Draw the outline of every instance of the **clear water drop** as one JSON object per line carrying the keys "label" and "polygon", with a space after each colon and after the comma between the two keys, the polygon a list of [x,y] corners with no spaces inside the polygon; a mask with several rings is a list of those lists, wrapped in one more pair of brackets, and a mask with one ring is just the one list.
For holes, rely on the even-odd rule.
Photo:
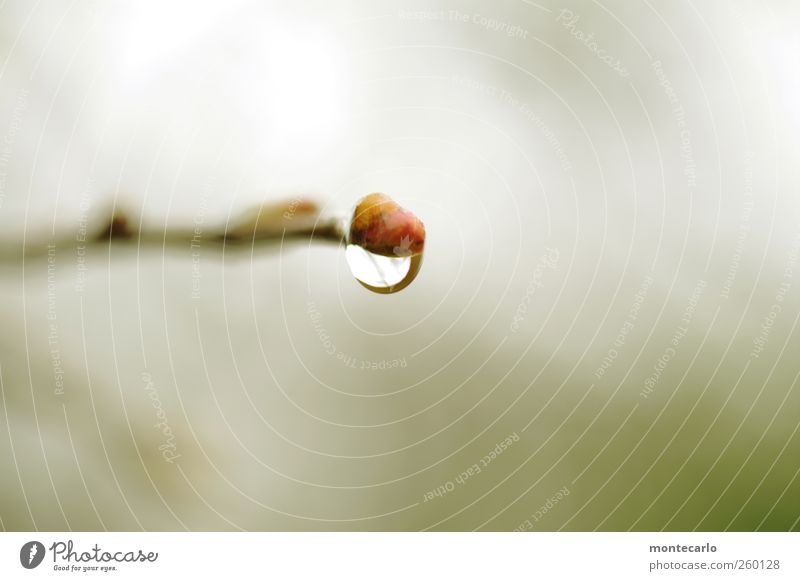
{"label": "clear water drop", "polygon": [[351,272],[358,282],[368,289],[378,293],[394,293],[408,286],[416,277],[420,269],[422,258],[421,254],[404,257],[390,257],[369,252],[359,245],[349,244],[346,249],[345,256]]}

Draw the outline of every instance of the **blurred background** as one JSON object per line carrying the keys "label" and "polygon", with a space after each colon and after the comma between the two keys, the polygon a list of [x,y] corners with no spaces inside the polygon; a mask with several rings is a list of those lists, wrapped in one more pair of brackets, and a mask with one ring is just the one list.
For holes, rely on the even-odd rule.
{"label": "blurred background", "polygon": [[[800,528],[800,360],[800,200],[799,191],[800,6],[787,0],[690,3],[478,1],[130,2],[0,1],[0,230],[6,255],[0,267],[0,528],[9,530],[788,530]],[[428,234],[424,266],[415,284],[395,295],[376,295],[362,288],[349,273],[342,247],[298,243],[224,255],[202,240],[198,247],[137,250],[135,245],[85,248],[83,237],[102,228],[113,204],[130,209],[151,228],[189,227],[209,231],[261,203],[301,196],[316,199],[330,215],[348,211],[362,195],[384,191],[424,219]],[[53,239],[68,240],[24,261],[16,248]]]}

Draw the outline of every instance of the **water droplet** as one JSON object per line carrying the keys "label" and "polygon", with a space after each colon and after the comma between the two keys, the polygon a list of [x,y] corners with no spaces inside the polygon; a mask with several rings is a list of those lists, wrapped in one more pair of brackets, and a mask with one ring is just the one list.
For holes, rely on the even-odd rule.
{"label": "water droplet", "polygon": [[358,282],[368,289],[374,292],[387,294],[397,292],[408,286],[416,277],[420,269],[422,260],[422,253],[413,256],[397,257],[385,256],[369,252],[359,245],[349,244],[346,249],[345,255],[351,272]]}

